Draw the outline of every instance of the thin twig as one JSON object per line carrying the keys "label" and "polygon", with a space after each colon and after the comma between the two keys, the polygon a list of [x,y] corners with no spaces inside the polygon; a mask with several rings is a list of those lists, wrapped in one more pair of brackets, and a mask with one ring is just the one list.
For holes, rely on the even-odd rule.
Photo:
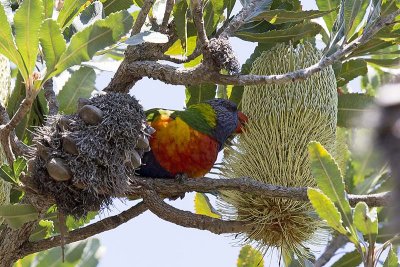
{"label": "thin twig", "polygon": [[219,219],[208,217],[209,216],[195,214],[191,212],[185,211],[180,210],[172,206],[167,204],[153,191],[148,190],[144,190],[143,193],[144,201],[150,210],[156,215],[162,219],[184,227],[190,228],[194,228],[202,230],[207,230],[215,234],[234,233],[242,232],[246,229],[251,227],[243,222],[235,221],[226,221]]}
{"label": "thin twig", "polygon": [[332,239],[331,241],[325,249],[325,250],[322,255],[318,258],[314,264],[315,267],[321,267],[328,263],[335,254],[337,250],[344,246],[348,241],[348,238],[345,236],[340,234]]}
{"label": "thin twig", "polygon": [[168,25],[171,13],[172,13],[173,7],[175,3],[175,1],[173,0],[167,0],[166,4],[165,11],[163,19],[161,26],[161,32],[165,32],[168,28]]}
{"label": "thin twig", "polygon": [[246,4],[242,9],[226,26],[224,24],[224,29],[220,35],[223,38],[227,38],[234,35],[234,34],[245,22],[245,21],[254,10],[257,6],[261,4],[261,0],[253,0]]}
{"label": "thin twig", "polygon": [[148,14],[151,8],[154,3],[154,0],[146,0],[143,5],[140,11],[132,28],[131,35],[131,36],[135,35],[139,33],[146,20]]}
{"label": "thin twig", "polygon": [[[65,237],[65,244],[67,244],[78,241],[83,240],[96,234],[110,230],[115,228],[122,224],[127,222],[133,218],[138,216],[147,210],[146,206],[142,201],[134,206],[125,211],[124,211],[117,215],[109,217],[87,226],[72,231],[67,234],[69,235]],[[29,254],[45,250],[54,247],[59,246],[61,241],[60,237],[59,235],[53,237],[35,242],[31,242],[27,241],[21,247],[18,256],[21,258]]]}
{"label": "thin twig", "polygon": [[192,11],[193,19],[198,35],[198,42],[199,40],[201,46],[204,47],[208,42],[207,34],[206,31],[203,18],[203,9],[202,0],[191,0]]}

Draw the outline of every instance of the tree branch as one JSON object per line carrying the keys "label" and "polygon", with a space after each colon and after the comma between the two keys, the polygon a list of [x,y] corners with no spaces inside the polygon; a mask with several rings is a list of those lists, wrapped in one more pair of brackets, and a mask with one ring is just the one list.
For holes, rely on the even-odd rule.
{"label": "tree branch", "polygon": [[204,47],[208,42],[208,40],[204,24],[203,15],[203,9],[202,0],[191,0],[193,19],[197,32],[198,40],[200,43],[201,47]]}
{"label": "tree branch", "polygon": [[44,94],[48,104],[49,111],[48,115],[51,116],[56,115],[58,112],[59,108],[59,104],[56,97],[55,93],[53,89],[53,80],[51,79],[47,81],[46,81],[44,85],[43,84]]}
{"label": "tree branch", "polygon": [[[248,178],[224,179],[198,178],[190,179],[185,179],[178,181],[171,179],[157,179],[136,177],[132,179],[131,193],[127,194],[131,197],[141,197],[141,190],[143,189],[152,190],[162,197],[173,197],[188,192],[200,192],[205,193],[214,192],[218,190],[235,190],[243,192],[247,192],[264,197],[277,198],[286,198],[298,201],[308,201],[307,191],[306,187],[293,188],[267,184]],[[354,206],[357,203],[363,201],[370,207],[379,206],[390,206],[392,203],[392,192],[381,193],[366,195],[348,195],[350,204]]]}
{"label": "tree branch", "polygon": [[234,221],[226,221],[214,218],[209,217],[204,215],[193,214],[192,212],[184,211],[178,209],[165,203],[157,194],[155,191],[143,190],[142,192],[144,201],[148,207],[150,211],[151,211],[160,218],[178,225],[189,228],[194,228],[202,230],[207,230],[215,234],[234,233],[243,232],[243,230],[251,226],[246,225],[244,222]]}
{"label": "tree branch", "polygon": [[134,24],[131,32],[131,36],[132,36],[139,33],[146,20],[148,14],[151,8],[154,3],[154,0],[146,0],[143,5],[139,12],[139,13]]}
{"label": "tree branch", "polygon": [[314,264],[314,267],[321,267],[331,260],[331,258],[335,255],[336,251],[342,247],[348,242],[348,238],[346,236],[339,234],[340,235],[334,237],[328,245],[323,253],[317,260]]}
{"label": "tree branch", "polygon": [[[122,224],[127,222],[132,219],[138,216],[147,210],[147,207],[142,201],[134,206],[125,211],[124,211],[117,215],[109,217],[87,226],[69,232],[67,236],[65,236],[65,243],[67,244],[78,241],[83,240],[92,236],[115,228]],[[53,247],[59,246],[61,241],[60,237],[59,235],[53,237],[35,242],[31,242],[27,241],[21,246],[18,253],[18,257],[21,258],[32,253],[41,251],[46,250]]]}

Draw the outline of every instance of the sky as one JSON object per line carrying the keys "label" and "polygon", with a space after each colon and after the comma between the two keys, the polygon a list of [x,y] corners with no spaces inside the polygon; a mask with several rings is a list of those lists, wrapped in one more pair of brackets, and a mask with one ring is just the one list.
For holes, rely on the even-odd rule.
{"label": "sky", "polygon": [[[171,267],[202,267],[207,266],[230,267],[235,266],[240,248],[232,235],[216,235],[209,232],[195,229],[184,228],[162,220],[148,211],[115,229],[97,235],[105,249],[99,267],[129,266],[152,267],[156,266]],[[180,109],[184,108],[185,95],[183,86],[173,86],[145,78],[138,82],[130,92],[141,102],[145,109],[157,107],[171,109]],[[254,49],[256,44],[242,41],[232,37],[231,42],[240,62],[244,63]],[[184,199],[171,202],[175,207],[186,210],[193,211],[194,201],[194,194],[187,194]],[[101,214],[101,218],[116,214],[135,204],[137,202],[128,202],[114,201],[115,207],[108,213]],[[97,81],[97,89],[105,88],[114,73],[103,73]],[[314,0],[302,0],[304,10],[317,9]],[[234,12],[240,10],[240,5],[238,0]],[[265,266],[271,266],[267,260]]]}

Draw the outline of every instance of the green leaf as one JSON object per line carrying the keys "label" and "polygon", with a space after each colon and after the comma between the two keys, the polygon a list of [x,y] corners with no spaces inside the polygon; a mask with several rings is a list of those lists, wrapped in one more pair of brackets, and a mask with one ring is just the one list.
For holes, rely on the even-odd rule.
{"label": "green leaf", "polygon": [[11,205],[4,205],[0,206],[0,216],[4,218],[6,223],[12,228],[14,229],[18,229],[19,228],[24,224],[30,221],[36,220],[38,217],[38,213],[34,207],[32,205],[28,204],[17,204],[13,205],[9,204]]}
{"label": "green leaf", "polygon": [[342,64],[341,72],[340,72],[337,85],[339,86],[343,86],[352,80],[359,76],[364,75],[368,72],[367,63],[362,59],[357,59],[353,60],[349,60]]}
{"label": "green leaf", "polygon": [[[365,5],[365,3],[367,3],[370,1],[358,0],[345,0],[344,3],[344,16],[345,22],[344,20],[345,28],[345,35],[349,36],[348,35],[353,27],[354,20],[355,20],[357,16],[361,13],[361,7]],[[364,4],[362,3],[365,2]]]}
{"label": "green leaf", "polygon": [[399,266],[398,257],[396,253],[395,252],[392,247],[391,247],[389,251],[388,255],[384,263],[383,267],[397,267]]}
{"label": "green leaf", "polygon": [[175,28],[178,36],[181,41],[182,48],[186,48],[187,36],[187,22],[186,24],[187,18],[187,13],[188,5],[186,1],[181,1],[173,6],[173,13],[175,25]]}
{"label": "green leaf", "polygon": [[3,5],[0,4],[0,25],[2,25],[0,28],[0,53],[4,55],[14,63],[15,63],[20,70],[24,80],[28,80],[28,73],[20,53],[18,51],[14,42],[14,39],[12,34],[11,27],[7,19],[7,16],[4,9]]}
{"label": "green leaf", "polygon": [[194,201],[195,201],[195,210],[196,214],[206,215],[206,216],[214,218],[221,218],[221,216],[212,206],[207,196],[208,195],[206,195],[202,193],[196,193]]}
{"label": "green leaf", "polygon": [[69,26],[72,22],[73,20],[78,14],[83,5],[88,1],[86,0],[65,0],[63,6],[63,8],[61,9],[57,19],[57,21],[61,28],[63,30]]}
{"label": "green leaf", "polygon": [[341,267],[358,266],[362,263],[362,259],[360,253],[356,250],[353,251],[348,253],[347,253],[343,256],[337,261],[331,266],[333,267]]}
{"label": "green leaf", "polygon": [[[371,1],[367,0],[357,0],[355,1],[354,2],[354,7],[353,12],[356,11],[358,12],[352,14],[354,14],[352,25],[351,28],[349,26],[347,36],[352,36],[361,22],[362,22],[368,8],[369,2]],[[358,7],[358,11],[357,9]]]}
{"label": "green leaf", "polygon": [[[321,10],[330,10],[335,9],[339,6],[340,2],[340,0],[316,0],[317,5],[320,11]],[[323,17],[324,20],[329,30],[332,29],[334,23],[337,15],[337,12],[334,11],[334,12],[329,13]]]}
{"label": "green leaf", "polygon": [[[260,0],[262,1],[258,1],[256,6],[251,14],[248,15],[247,20],[248,21],[252,20],[253,17],[255,17],[264,12],[267,10],[271,9],[271,5],[272,5],[274,1],[272,0]],[[241,0],[243,6],[247,6],[248,5],[250,1],[247,0],[247,3],[243,3],[244,0]]]}
{"label": "green leaf", "polygon": [[400,68],[400,57],[396,57],[398,58],[392,58],[380,59],[368,58],[364,60],[368,62],[368,63],[379,66],[379,67],[392,68]]}
{"label": "green leaf", "polygon": [[359,202],[355,207],[353,217],[354,224],[355,226],[363,235],[368,236],[369,241],[371,245],[375,242],[378,232],[378,226],[377,209],[373,208],[370,210],[365,202]]}
{"label": "green leaf", "polygon": [[126,40],[123,42],[129,45],[136,45],[141,44],[146,42],[151,43],[167,43],[169,39],[168,36],[159,32],[151,31],[144,31],[142,32],[137,34],[130,37]]}
{"label": "green leaf", "polygon": [[90,211],[85,218],[82,218],[78,220],[71,216],[67,216],[66,223],[66,225],[69,231],[76,229],[87,224],[92,220],[98,215],[98,212]]}
{"label": "green leaf", "polygon": [[245,245],[240,251],[239,256],[237,262],[237,267],[264,267],[264,262],[262,254],[257,250],[252,248],[250,245]]}
{"label": "green leaf", "polygon": [[278,42],[283,42],[292,41],[294,42],[306,37],[312,37],[316,35],[321,32],[322,28],[319,24],[311,22],[308,23],[298,24],[292,27],[283,30],[279,30],[267,31],[262,33],[258,33],[248,32],[240,30],[235,33],[235,36],[246,41],[265,43]]}
{"label": "green leaf", "polygon": [[208,0],[204,8],[204,26],[208,37],[215,30],[220,20],[223,13],[224,8],[224,2],[220,0]]}
{"label": "green leaf", "polygon": [[44,220],[40,220],[37,227],[36,228],[30,236],[28,240],[32,242],[37,241],[50,237],[53,230],[54,226],[52,221]]}
{"label": "green leaf", "polygon": [[29,74],[33,72],[37,58],[38,51],[39,47],[39,34],[41,25],[43,18],[43,13],[44,9],[43,4],[41,0],[24,0],[16,12],[14,16],[15,40],[16,44],[25,64],[25,66]]}
{"label": "green leaf", "polygon": [[[54,71],[55,67],[61,56],[65,52],[66,48],[66,41],[65,41],[60,28],[57,22],[51,19],[47,19],[43,22],[40,34],[40,42],[42,49],[47,70],[46,71],[48,74]],[[45,77],[44,81],[47,79]]]}
{"label": "green leaf", "polygon": [[101,1],[103,4],[103,9],[106,17],[107,16],[110,15],[109,14],[123,10],[127,10],[128,9],[134,4],[132,0],[101,0]]}
{"label": "green leaf", "polygon": [[296,11],[289,11],[281,9],[277,9],[273,10],[267,10],[252,18],[250,21],[259,20],[265,20],[273,24],[280,24],[285,23],[302,21],[317,18],[328,14],[335,10],[322,11],[318,10]]}
{"label": "green leaf", "polygon": [[339,210],[342,216],[344,225],[349,228],[355,240],[358,240],[354,229],[352,225],[352,214],[351,209],[346,192],[341,172],[335,161],[325,148],[319,142],[310,142],[308,147],[311,166],[311,171],[316,181],[318,186],[327,197],[333,201],[335,205]]}
{"label": "green leaf", "polygon": [[341,127],[352,127],[356,126],[353,122],[355,118],[361,118],[362,114],[368,111],[370,106],[374,103],[374,97],[368,95],[362,94],[342,94],[344,95],[339,95],[338,100],[338,114],[337,119],[338,117],[337,125]]}
{"label": "green leaf", "polygon": [[41,0],[43,1],[44,11],[44,19],[51,18],[53,14],[54,4],[55,1],[53,0]]}
{"label": "green leaf", "polygon": [[57,75],[68,68],[75,65],[79,65],[81,62],[90,60],[96,52],[119,41],[121,37],[127,33],[132,28],[133,20],[128,11],[119,11],[121,12],[114,13],[102,20],[97,21],[72,37],[70,43],[65,52],[61,55],[60,59],[56,65],[54,72],[48,75],[50,77]]}
{"label": "green leaf", "polygon": [[13,168],[6,164],[3,164],[0,168],[0,177],[4,180],[13,184],[19,184],[19,178],[22,172],[26,170],[27,166],[27,162],[24,158],[20,157],[18,157],[13,163]]}
{"label": "green leaf", "polygon": [[73,73],[57,96],[59,103],[59,110],[65,114],[72,114],[76,112],[77,106],[77,102],[79,98],[89,98],[91,94],[95,89],[95,82],[96,76],[95,72],[92,68],[86,67],[82,67]]}
{"label": "green leaf", "polygon": [[217,86],[214,84],[205,84],[203,85],[194,85],[186,87],[186,107],[188,107],[191,105],[203,102],[207,100],[215,98]]}
{"label": "green leaf", "polygon": [[16,262],[14,263],[13,267],[31,267],[33,266],[36,255],[36,253],[35,253],[27,256],[22,259],[20,259]]}
{"label": "green leaf", "polygon": [[227,18],[229,18],[236,2],[236,0],[223,0],[225,1],[225,5],[227,8]]}
{"label": "green leaf", "polygon": [[341,214],[332,201],[323,193],[319,190],[311,188],[308,188],[307,192],[309,200],[317,213],[321,219],[325,220],[330,227],[342,234],[346,235],[350,233],[343,227]]}

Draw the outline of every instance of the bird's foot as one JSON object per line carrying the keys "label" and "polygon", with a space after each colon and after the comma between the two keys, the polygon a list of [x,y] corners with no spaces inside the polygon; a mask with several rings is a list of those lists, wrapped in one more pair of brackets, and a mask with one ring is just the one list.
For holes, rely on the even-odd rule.
{"label": "bird's foot", "polygon": [[[179,183],[183,183],[184,180],[188,178],[188,175],[185,173],[179,173],[175,175],[174,179]],[[183,199],[185,197],[185,193],[182,193],[182,194],[167,198],[170,200],[177,200],[178,198]]]}

